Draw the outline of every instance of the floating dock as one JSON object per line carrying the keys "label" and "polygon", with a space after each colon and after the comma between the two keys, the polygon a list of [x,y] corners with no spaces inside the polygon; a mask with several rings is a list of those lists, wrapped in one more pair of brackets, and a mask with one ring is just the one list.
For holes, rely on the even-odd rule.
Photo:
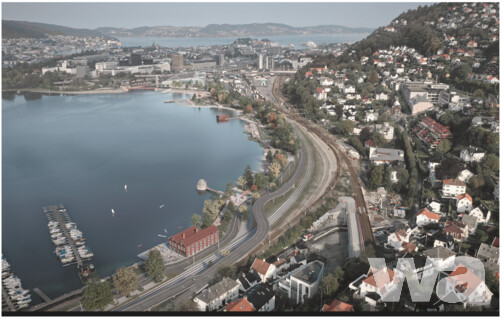
{"label": "floating dock", "polygon": [[6,259],[2,257],[2,311],[7,311],[14,312],[28,307],[31,302],[31,296],[28,290],[23,289],[21,284],[21,280],[10,270],[10,266]]}
{"label": "floating dock", "polygon": [[[55,253],[58,257],[64,266],[75,264],[77,264],[80,278],[83,283],[85,279],[88,275],[89,269],[83,262],[89,260],[93,257],[93,254],[86,244],[81,231],[77,229],[77,225],[71,220],[68,213],[62,204],[44,207],[42,208],[49,221],[48,225],[52,240],[56,247]],[[94,271],[94,267],[92,267],[92,271]]]}

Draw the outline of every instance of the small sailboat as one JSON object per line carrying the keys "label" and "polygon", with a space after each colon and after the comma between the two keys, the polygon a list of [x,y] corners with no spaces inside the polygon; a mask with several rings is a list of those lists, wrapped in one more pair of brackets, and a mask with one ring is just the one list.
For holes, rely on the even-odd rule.
{"label": "small sailboat", "polygon": [[184,227],[180,226],[179,225],[178,229],[182,229]]}
{"label": "small sailboat", "polygon": [[113,208],[112,210],[111,208],[112,216],[115,216],[115,212]]}
{"label": "small sailboat", "polygon": [[162,204],[159,208],[161,209],[162,208],[166,205],[164,204]]}
{"label": "small sailboat", "polygon": [[125,183],[124,189],[126,193],[127,191],[127,185]]}

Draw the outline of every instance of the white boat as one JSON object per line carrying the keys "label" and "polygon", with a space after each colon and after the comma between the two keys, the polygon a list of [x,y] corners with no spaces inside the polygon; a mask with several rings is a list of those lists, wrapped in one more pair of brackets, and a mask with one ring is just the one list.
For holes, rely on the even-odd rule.
{"label": "white boat", "polygon": [[73,222],[69,223],[66,223],[65,226],[68,230],[69,229],[76,228],[76,224]]}
{"label": "white boat", "polygon": [[61,232],[61,229],[59,228],[53,228],[49,230],[51,231],[50,232],[51,234]]}
{"label": "white boat", "polygon": [[115,214],[115,213],[114,209],[111,209],[112,215],[113,217]]}
{"label": "white boat", "polygon": [[18,304],[18,309],[23,309],[28,307],[29,305],[29,304],[25,302],[26,303]]}
{"label": "white boat", "polygon": [[312,41],[308,41],[304,43],[302,43],[302,47],[303,46],[311,48],[316,48],[317,46],[317,44]]}
{"label": "white boat", "polygon": [[8,291],[9,295],[23,295],[28,293],[29,291],[30,290],[25,290],[21,288],[18,290],[13,289]]}
{"label": "white boat", "polygon": [[160,209],[164,207],[166,205],[164,204],[159,207]]}
{"label": "white boat", "polygon": [[60,232],[56,233],[51,234],[51,238],[56,239],[62,236],[63,234]]}
{"label": "white boat", "polygon": [[127,185],[125,183],[124,189],[127,193]]}
{"label": "white boat", "polygon": [[51,228],[59,226],[59,222],[55,221],[52,221],[48,223],[48,227]]}
{"label": "white boat", "polygon": [[10,268],[10,265],[5,258],[2,258],[2,271],[7,270]]}
{"label": "white boat", "polygon": [[10,299],[15,300],[26,301],[27,299],[31,299],[31,295],[27,294],[16,294],[10,297],[12,298]]}
{"label": "white boat", "polygon": [[68,263],[73,261],[74,259],[75,261],[75,257],[71,256],[72,257],[68,257],[61,259],[62,264],[63,263]]}
{"label": "white boat", "polygon": [[85,259],[93,257],[95,255],[91,252],[87,252],[89,253],[81,254],[80,253],[80,257],[83,259]]}

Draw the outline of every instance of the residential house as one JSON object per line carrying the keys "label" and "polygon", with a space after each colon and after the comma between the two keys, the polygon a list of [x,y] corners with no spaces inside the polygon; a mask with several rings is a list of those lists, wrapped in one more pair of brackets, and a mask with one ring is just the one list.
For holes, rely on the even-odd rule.
{"label": "residential house", "polygon": [[457,198],[457,212],[470,212],[472,209],[472,202],[473,202],[472,198],[469,194],[465,193],[466,194],[460,195]]}
{"label": "residential house", "polygon": [[353,306],[344,302],[334,299],[329,305],[325,304],[323,306],[321,310],[321,312],[352,312],[354,311]]}
{"label": "residential house", "polygon": [[440,163],[432,162],[429,161],[428,165],[429,173],[429,180],[431,184],[432,187],[438,187],[442,185],[442,181],[436,177],[436,167],[440,165]]}
{"label": "residential house", "polygon": [[464,195],[466,191],[466,184],[463,182],[457,179],[445,179],[444,181],[443,179],[442,193],[442,197],[445,198],[450,198],[455,199],[460,195]]}
{"label": "residential house", "polygon": [[432,149],[436,148],[439,143],[442,139],[449,139],[453,136],[450,130],[450,127],[442,125],[429,117],[425,117],[413,130],[416,134],[419,139],[428,145]]}
{"label": "residential house", "polygon": [[439,223],[440,215],[430,211],[430,210],[426,208],[422,208],[417,214],[416,219],[416,223],[418,226],[422,226],[428,224],[435,223]]}
{"label": "residential house", "polygon": [[484,214],[482,209],[479,207],[472,209],[470,213],[469,214],[477,218],[478,223],[488,223],[491,217],[491,212],[492,211],[488,210],[486,215]]}
{"label": "residential house", "polygon": [[345,86],[344,90],[343,90],[345,94],[353,94],[357,91],[355,91],[355,87],[353,86]]}
{"label": "residential house", "polygon": [[441,214],[441,204],[439,202],[433,201],[428,205],[429,210],[432,212],[439,214]]}
{"label": "residential house", "polygon": [[267,262],[263,259],[263,260],[256,258],[253,263],[251,267],[251,270],[255,270],[259,275],[261,279],[261,282],[265,282],[270,278],[276,278],[276,268],[274,265]]}
{"label": "residential house", "polygon": [[325,86],[332,86],[334,84],[334,80],[330,78],[324,77],[320,78],[319,81],[320,85]]}
{"label": "residential house", "polygon": [[490,305],[493,294],[485,284],[484,279],[480,279],[472,270],[460,264],[447,278],[445,291],[443,295],[451,293],[456,295],[461,302],[471,305],[481,305],[485,306]]}
{"label": "residential house", "polygon": [[369,157],[370,161],[372,161],[376,164],[390,163],[396,161],[404,161],[404,152],[403,150],[395,149],[381,148],[377,148],[371,147],[369,151]]}
{"label": "residential house", "polygon": [[385,93],[379,93],[381,94],[376,94],[375,99],[379,101],[384,101],[388,100],[388,95]]}
{"label": "residential house", "polygon": [[475,175],[472,172],[466,169],[463,169],[459,174],[457,178],[458,179],[462,181],[467,184],[471,179]]}
{"label": "residential house", "polygon": [[280,289],[287,293],[288,297],[297,304],[304,303],[305,299],[311,298],[317,294],[319,283],[323,277],[324,263],[317,260],[315,260],[303,266],[278,283]]}
{"label": "residential house", "polygon": [[481,243],[479,249],[477,253],[477,258],[480,259],[487,268],[494,272],[499,272],[499,248],[483,243]]}
{"label": "residential house", "polygon": [[236,302],[231,302],[225,307],[223,311],[226,312],[252,312],[256,311],[255,309],[250,303],[247,299],[247,297],[243,297],[245,298],[240,299]]}
{"label": "residential house", "polygon": [[465,162],[480,162],[486,154],[483,152],[478,152],[477,148],[468,147],[470,148],[463,149],[461,150],[460,155],[460,159]]}
{"label": "residential house", "polygon": [[250,270],[246,273],[245,273],[240,277],[237,280],[240,286],[239,289],[240,291],[244,292],[248,290],[257,284],[262,282],[262,280],[259,274],[254,270]]}
{"label": "residential house", "polygon": [[439,231],[429,232],[426,234],[428,235],[427,242],[427,246],[438,247],[443,247],[451,250],[454,249],[454,240],[452,236],[443,233],[442,231],[438,230]]}
{"label": "residential house", "polygon": [[262,312],[260,311],[267,312],[272,311],[275,307],[275,293],[271,286],[264,284],[262,284],[257,286],[253,289],[247,293],[247,299],[250,303],[257,311]]}
{"label": "residential house", "polygon": [[230,301],[238,297],[239,288],[239,284],[235,281],[227,277],[224,278],[224,279],[217,283],[204,290],[195,297],[194,301],[200,311],[211,311],[220,309]]}
{"label": "residential house", "polygon": [[371,267],[365,277],[360,284],[358,291],[359,295],[363,297],[370,297],[374,302],[377,299],[373,299],[372,293],[377,294],[382,299],[388,295],[396,290],[398,282],[398,275],[394,271],[387,267],[381,268],[377,270]]}
{"label": "residential house", "polygon": [[392,247],[394,248],[394,250],[398,251],[402,249],[403,244],[408,243],[409,243],[409,238],[410,234],[407,233],[404,229],[400,229],[400,230],[390,234],[387,239],[387,244]]}
{"label": "residential house", "polygon": [[450,270],[450,268],[453,264],[455,260],[456,254],[455,252],[443,246],[438,246],[433,248],[429,249],[423,251],[422,254],[429,258],[433,259],[434,263],[438,270]]}
{"label": "residential house", "polygon": [[372,112],[366,112],[364,119],[365,122],[370,122],[377,121],[378,119],[378,113],[376,112]]}
{"label": "residential house", "polygon": [[469,234],[469,230],[468,226],[461,222],[450,220],[447,220],[443,229],[443,233],[446,235],[452,236],[454,240],[460,242],[464,241],[468,238]]}
{"label": "residential house", "polygon": [[462,217],[461,222],[467,226],[470,234],[475,234],[478,224],[477,218],[468,214],[462,213]]}
{"label": "residential house", "polygon": [[323,89],[319,87],[315,90],[314,97],[318,100],[327,100],[327,92]]}

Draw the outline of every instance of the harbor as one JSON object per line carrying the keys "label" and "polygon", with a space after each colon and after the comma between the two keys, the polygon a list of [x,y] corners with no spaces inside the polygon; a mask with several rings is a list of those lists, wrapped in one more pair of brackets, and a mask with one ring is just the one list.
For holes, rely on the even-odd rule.
{"label": "harbor", "polygon": [[2,257],[2,311],[9,311],[14,312],[28,307],[31,300],[31,296],[28,290],[23,289],[21,284],[21,280],[11,271],[10,265],[4,257]]}
{"label": "harbor", "polygon": [[84,261],[90,260],[94,255],[89,246],[87,246],[83,237],[83,233],[78,229],[76,223],[71,220],[68,213],[62,204],[55,205],[44,207],[43,210],[49,221],[48,226],[52,241],[56,247],[55,252],[63,265],[66,266],[77,264],[78,272],[82,282],[85,283],[86,278],[94,271],[94,267],[92,264],[88,266],[84,265]]}

